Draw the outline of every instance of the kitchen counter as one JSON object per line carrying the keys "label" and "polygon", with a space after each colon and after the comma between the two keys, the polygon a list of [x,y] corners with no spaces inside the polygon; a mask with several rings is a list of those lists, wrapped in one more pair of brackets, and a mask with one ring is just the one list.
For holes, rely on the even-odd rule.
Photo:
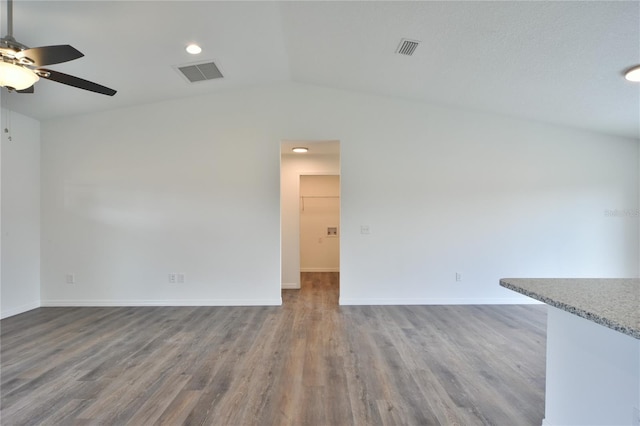
{"label": "kitchen counter", "polygon": [[640,340],[640,279],[527,279],[523,278],[513,279],[500,279],[500,285],[562,310],[633,337]]}
{"label": "kitchen counter", "polygon": [[552,279],[506,278],[499,281],[501,286],[548,304],[547,320],[545,415],[542,426],[583,426],[588,425],[611,426],[639,426],[640,420],[640,279]]}

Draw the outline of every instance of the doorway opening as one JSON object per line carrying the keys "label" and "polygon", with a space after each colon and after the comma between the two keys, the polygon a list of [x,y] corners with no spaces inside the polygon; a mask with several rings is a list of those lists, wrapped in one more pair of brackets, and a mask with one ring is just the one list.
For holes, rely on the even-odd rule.
{"label": "doorway opening", "polygon": [[[340,156],[339,141],[282,141],[281,148],[281,278],[282,290],[299,289],[303,291],[328,291],[336,294],[331,298],[337,306],[339,295],[340,242]],[[305,147],[309,150],[304,153],[295,153],[292,149],[297,147]]]}
{"label": "doorway opening", "polygon": [[[334,293],[337,298],[339,291],[340,253],[340,175],[300,175],[300,257],[301,287],[319,293]],[[331,294],[328,299],[333,299]]]}

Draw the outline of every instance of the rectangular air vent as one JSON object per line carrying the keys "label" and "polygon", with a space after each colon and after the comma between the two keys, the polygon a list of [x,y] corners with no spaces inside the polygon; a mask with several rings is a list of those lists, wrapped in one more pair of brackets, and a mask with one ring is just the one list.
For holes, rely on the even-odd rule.
{"label": "rectangular air vent", "polygon": [[224,77],[214,62],[209,61],[209,62],[179,66],[177,68],[188,81],[192,83],[220,78]]}
{"label": "rectangular air vent", "polygon": [[409,56],[413,55],[414,52],[420,43],[421,42],[416,40],[402,39],[396,51],[396,53]]}

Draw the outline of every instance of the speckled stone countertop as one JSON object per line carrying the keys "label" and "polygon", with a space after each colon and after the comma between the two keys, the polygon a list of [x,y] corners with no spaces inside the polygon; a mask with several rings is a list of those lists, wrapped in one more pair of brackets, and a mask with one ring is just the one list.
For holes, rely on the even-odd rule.
{"label": "speckled stone countertop", "polygon": [[547,279],[505,278],[500,280],[500,285],[560,309],[579,316],[640,340],[640,279]]}

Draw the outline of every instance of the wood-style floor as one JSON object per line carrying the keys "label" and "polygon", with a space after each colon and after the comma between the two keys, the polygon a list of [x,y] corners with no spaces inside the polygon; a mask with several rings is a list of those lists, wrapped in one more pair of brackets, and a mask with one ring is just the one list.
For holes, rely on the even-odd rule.
{"label": "wood-style floor", "polygon": [[305,273],[301,290],[283,290],[283,307],[206,307],[42,308],[1,321],[1,425],[98,425],[347,425],[541,425],[544,413],[546,314],[545,306],[338,306],[338,275],[334,273]]}

